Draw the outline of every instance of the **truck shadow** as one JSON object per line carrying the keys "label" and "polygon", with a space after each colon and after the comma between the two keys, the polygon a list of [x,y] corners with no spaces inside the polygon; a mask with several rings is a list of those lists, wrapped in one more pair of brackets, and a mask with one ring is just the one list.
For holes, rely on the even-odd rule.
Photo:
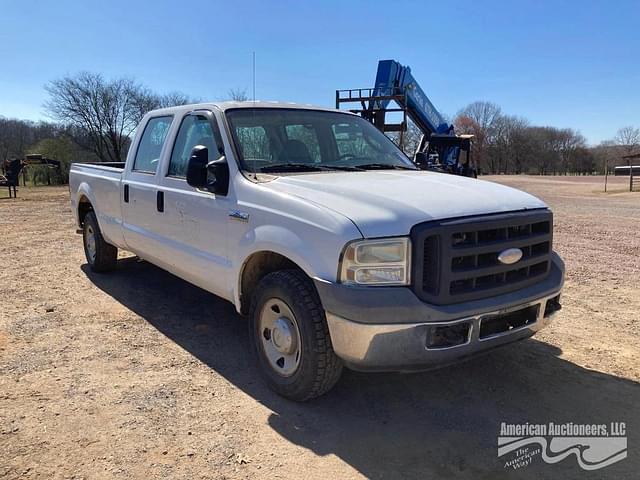
{"label": "truck shadow", "polygon": [[[435,371],[411,374],[367,374],[345,371],[342,379],[330,393],[309,403],[298,404],[275,395],[261,382],[250,353],[245,322],[230,304],[146,262],[127,259],[110,275],[93,275],[85,264],[82,268],[93,283],[246,393],[271,409],[269,424],[282,437],[319,455],[334,454],[368,478],[446,478],[450,477],[503,478],[515,473],[521,478],[582,478],[588,473],[581,470],[572,456],[554,465],[547,465],[537,456],[531,465],[514,472],[505,468],[506,458],[497,458],[497,438],[501,423],[573,423],[606,424],[625,421],[629,437],[629,444],[633,445],[639,423],[640,384],[586,369],[560,358],[561,351],[554,346],[532,339],[506,347],[466,363]],[[640,457],[632,451],[628,458],[601,471],[609,478],[627,478],[640,467]]]}

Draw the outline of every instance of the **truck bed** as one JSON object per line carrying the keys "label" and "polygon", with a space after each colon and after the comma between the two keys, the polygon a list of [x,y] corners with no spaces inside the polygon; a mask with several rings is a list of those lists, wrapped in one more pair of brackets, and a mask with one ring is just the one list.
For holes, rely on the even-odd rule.
{"label": "truck bed", "polygon": [[98,167],[100,170],[102,167],[106,167],[109,169],[114,169],[122,171],[125,167],[125,162],[74,162],[71,166],[84,167],[84,166],[91,167]]}
{"label": "truck bed", "polygon": [[[93,206],[103,234],[108,241],[115,245],[121,244],[121,234],[120,230],[121,220],[121,194],[122,175],[124,171],[125,164],[120,162],[96,162],[92,163],[72,163],[70,168],[69,181],[72,207],[77,216],[78,210],[78,203],[87,201]],[[80,228],[80,219],[76,216],[78,228]]]}

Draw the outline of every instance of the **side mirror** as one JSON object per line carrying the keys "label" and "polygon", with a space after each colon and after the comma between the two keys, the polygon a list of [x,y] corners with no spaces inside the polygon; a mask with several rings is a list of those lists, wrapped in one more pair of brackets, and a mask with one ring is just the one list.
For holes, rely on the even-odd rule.
{"label": "side mirror", "polygon": [[229,186],[230,177],[227,159],[223,156],[216,160],[208,162],[208,148],[201,145],[198,145],[192,149],[187,168],[187,183],[194,188],[205,189],[213,193],[221,195],[227,195]]}
{"label": "side mirror", "polygon": [[207,184],[207,171],[206,167],[208,163],[208,150],[205,146],[198,145],[193,148],[188,162],[186,180],[189,185],[195,188],[206,188]]}

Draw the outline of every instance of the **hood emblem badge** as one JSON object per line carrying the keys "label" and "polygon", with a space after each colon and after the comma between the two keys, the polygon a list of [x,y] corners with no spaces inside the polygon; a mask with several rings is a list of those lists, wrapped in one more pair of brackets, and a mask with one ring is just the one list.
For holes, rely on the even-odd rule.
{"label": "hood emblem badge", "polygon": [[503,264],[508,265],[514,264],[522,258],[523,254],[522,250],[518,248],[509,248],[499,253],[498,257],[497,257],[499,261]]}

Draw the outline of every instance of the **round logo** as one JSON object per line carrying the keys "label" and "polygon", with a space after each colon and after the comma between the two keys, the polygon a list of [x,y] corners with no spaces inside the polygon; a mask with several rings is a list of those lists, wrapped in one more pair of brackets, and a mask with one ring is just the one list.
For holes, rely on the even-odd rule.
{"label": "round logo", "polygon": [[508,265],[513,264],[517,262],[522,258],[523,254],[522,250],[518,248],[510,248],[501,252],[498,256],[498,260],[502,263]]}

